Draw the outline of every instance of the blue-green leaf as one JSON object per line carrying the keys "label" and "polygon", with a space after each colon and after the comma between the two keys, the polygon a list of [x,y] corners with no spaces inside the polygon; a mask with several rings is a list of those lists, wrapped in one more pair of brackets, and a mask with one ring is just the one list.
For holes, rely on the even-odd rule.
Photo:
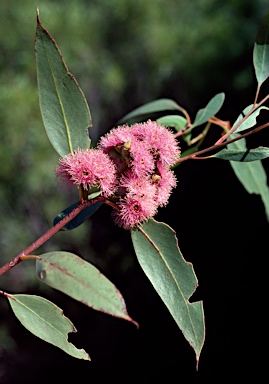
{"label": "blue-green leaf", "polygon": [[117,288],[94,266],[80,257],[68,252],[58,251],[60,252],[51,252],[40,255],[36,263],[36,272],[38,277],[46,284],[66,294],[76,300],[94,309],[119,318],[135,323],[130,317],[127,312],[124,300]]}
{"label": "blue-green leaf", "polygon": [[197,361],[198,363],[205,336],[204,315],[202,301],[189,303],[189,299],[194,292],[198,284],[193,268],[192,264],[185,261],[178,247],[177,239],[174,231],[166,224],[151,219],[138,228],[131,231],[132,240],[139,263],[155,289],[167,307],[185,337],[195,351]]}
{"label": "blue-green leaf", "polygon": [[[241,132],[250,128],[256,125],[257,121],[257,117],[260,113],[262,109],[269,110],[269,108],[264,106],[261,106],[251,113],[238,127],[235,131],[237,133]],[[233,127],[237,125],[246,115],[248,113],[252,110],[253,106],[253,104],[250,105],[244,109],[238,117],[233,125]]]}
{"label": "blue-green leaf", "polygon": [[212,156],[210,157],[213,157],[225,160],[244,162],[250,162],[260,160],[269,157],[269,148],[265,147],[259,147],[255,149],[240,150],[236,149],[225,149],[219,152]]}
{"label": "blue-green leaf", "polygon": [[180,131],[184,129],[185,128],[187,124],[187,120],[183,117],[179,115],[166,115],[168,116],[164,116],[156,120],[157,123],[164,126],[168,127],[172,127],[175,128],[176,131]]}
{"label": "blue-green leaf", "polygon": [[262,84],[269,76],[269,11],[263,21],[260,27],[255,41],[253,55],[253,59],[255,72],[258,84]]}
{"label": "blue-green leaf", "polygon": [[20,294],[12,295],[8,294],[7,297],[14,313],[23,326],[36,336],[49,343],[61,349],[68,354],[76,358],[86,360],[90,360],[89,355],[82,349],[78,349],[68,341],[68,333],[77,331],[74,326],[68,318],[63,315],[63,311],[53,303],[42,297],[31,295]]}
{"label": "blue-green leaf", "polygon": [[174,101],[170,99],[164,98],[162,99],[158,99],[151,102],[145,104],[137,108],[131,112],[127,114],[122,118],[120,120],[117,124],[121,124],[134,120],[132,119],[140,120],[155,113],[156,113],[169,110],[174,110],[179,111],[180,108],[178,104]]}
{"label": "blue-green leaf", "polygon": [[65,63],[62,55],[55,41],[46,29],[42,25],[38,15],[37,23],[35,47],[40,110],[45,128],[49,139],[53,147],[61,157],[79,148],[86,149],[90,147],[90,141],[88,131],[92,124],[89,108],[84,95],[75,78],[69,71]]}
{"label": "blue-green leaf", "polygon": [[[250,162],[242,163],[244,162],[231,161],[230,163],[238,179],[246,189],[248,193],[252,193],[260,195],[262,199],[265,209],[268,222],[269,220],[269,190],[267,184],[267,177],[261,161],[259,160],[254,162]],[[244,138],[231,143],[227,146],[229,150],[237,150],[247,152],[246,143]]]}
{"label": "blue-green leaf", "polygon": [[[98,203],[86,208],[81,212],[73,219],[64,226],[61,230],[71,230],[79,226],[85,222],[91,215],[93,215],[102,204],[103,203]],[[64,210],[54,218],[53,225],[55,225],[71,212],[74,208],[80,204],[80,202],[76,202]]]}
{"label": "blue-green leaf", "polygon": [[203,124],[206,122],[219,111],[222,106],[224,101],[225,95],[224,93],[220,93],[216,95],[209,101],[209,102],[205,108],[201,109],[198,111],[194,121],[192,127],[195,127]]}

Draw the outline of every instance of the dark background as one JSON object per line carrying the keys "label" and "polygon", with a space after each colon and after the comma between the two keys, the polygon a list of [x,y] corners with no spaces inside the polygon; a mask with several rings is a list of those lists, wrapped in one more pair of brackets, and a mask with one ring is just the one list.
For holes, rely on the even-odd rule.
{"label": "dark background", "polygon": [[[167,207],[160,210],[155,219],[165,222],[176,231],[180,248],[185,259],[193,264],[200,285],[191,300],[203,300],[206,325],[206,341],[201,354],[199,370],[195,372],[195,355],[138,264],[133,250],[129,232],[116,227],[111,219],[111,210],[104,206],[84,225],[71,232],[60,232],[39,251],[65,250],[73,252],[92,262],[117,286],[125,299],[129,315],[141,325],[138,330],[131,324],[94,311],[36,281],[34,263],[22,263],[1,278],[1,289],[11,293],[40,294],[61,307],[79,330],[69,338],[79,348],[84,348],[91,356],[92,362],[76,360],[32,335],[22,327],[12,313],[4,297],[0,297],[0,384],[48,382],[59,378],[63,381],[115,382],[162,381],[217,382],[224,378],[236,381],[255,373],[257,378],[266,371],[264,351],[266,308],[265,290],[268,225],[260,197],[248,194],[235,176],[228,162],[217,160],[182,163],[176,170],[178,185]],[[252,62],[253,45],[258,28],[268,9],[268,1],[218,0],[125,1],[121,0],[21,2],[2,0],[0,15],[0,120],[1,124],[0,173],[1,222],[0,227],[1,265],[13,257],[49,228],[56,214],[77,199],[76,193],[62,192],[53,175],[58,158],[47,139],[39,111],[34,58],[35,12],[39,6],[41,20],[57,42],[70,69],[82,87],[90,106],[94,127],[91,134],[93,141],[116,124],[123,115],[144,103],[163,97],[171,98],[187,109],[192,118],[216,93],[225,92],[226,98],[218,117],[233,122],[244,108],[253,102],[256,86]],[[269,146],[266,130],[248,141],[251,146]],[[211,132],[205,145],[214,142],[219,132]],[[268,172],[268,162],[264,161],[264,167]],[[262,92],[268,93],[266,83]]]}

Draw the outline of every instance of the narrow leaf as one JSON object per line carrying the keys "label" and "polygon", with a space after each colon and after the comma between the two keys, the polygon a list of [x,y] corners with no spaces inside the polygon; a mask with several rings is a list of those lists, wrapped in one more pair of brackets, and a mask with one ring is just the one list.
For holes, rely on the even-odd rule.
{"label": "narrow leaf", "polygon": [[253,55],[253,59],[255,72],[258,84],[262,84],[269,76],[269,11],[263,21],[260,27],[255,41]]}
{"label": "narrow leaf", "polygon": [[240,150],[234,149],[225,149],[210,157],[213,157],[225,160],[244,162],[250,162],[260,160],[269,157],[269,148],[265,147],[259,147],[255,149]]}
{"label": "narrow leaf", "polygon": [[[249,194],[253,194],[252,193],[260,195],[262,199],[265,209],[268,222],[269,220],[269,190],[267,184],[267,177],[261,161],[257,160],[258,161],[244,163],[240,162],[232,161],[230,163],[238,179],[242,184]],[[235,143],[231,143],[227,146],[229,150],[237,150],[247,152],[246,143],[244,138],[234,142]]]}
{"label": "narrow leaf", "polygon": [[62,310],[53,303],[42,297],[31,295],[17,294],[15,295],[7,295],[9,302],[14,313],[23,326],[36,336],[49,343],[61,349],[68,354],[76,358],[86,360],[90,360],[89,355],[82,349],[78,349],[68,341],[68,333],[73,332],[77,332],[70,320],[64,316]]}
{"label": "narrow leaf", "polygon": [[110,315],[124,319],[135,323],[128,315],[123,297],[116,287],[95,267],[88,262],[77,256],[68,252],[59,251],[42,254],[36,264],[36,271],[37,275],[41,281],[92,308]]}
{"label": "narrow leaf", "polygon": [[[264,109],[268,110],[269,108],[264,106],[261,106],[253,112],[251,114],[246,120],[241,123],[235,131],[237,133],[241,132],[250,128],[256,125],[257,121],[257,117],[260,113],[262,109]],[[250,112],[253,107],[253,104],[250,105],[244,109],[238,117],[233,125],[233,127],[239,123],[246,115],[246,114]]]}
{"label": "narrow leaf", "polygon": [[192,127],[195,127],[203,124],[206,122],[219,111],[223,104],[225,96],[224,93],[220,93],[216,95],[209,101],[209,102],[205,108],[201,109],[198,111],[194,121]]}
{"label": "narrow leaf", "polygon": [[183,117],[178,115],[166,115],[168,116],[164,116],[156,120],[157,123],[164,126],[168,127],[172,127],[176,129],[176,131],[180,131],[184,129],[185,128],[187,124],[187,120]]}
{"label": "narrow leaf", "polygon": [[150,220],[138,228],[131,231],[132,240],[139,263],[155,289],[167,307],[185,337],[195,351],[197,362],[204,342],[205,332],[203,308],[201,301],[190,303],[189,298],[194,292],[198,284],[193,268],[192,264],[185,261],[178,247],[177,239],[174,231],[166,224],[150,219]]}
{"label": "narrow leaf", "polygon": [[125,115],[118,123],[119,124],[125,123],[126,122],[132,119],[140,119],[145,117],[146,116],[150,116],[151,114],[169,110],[175,110],[179,111],[180,109],[179,105],[174,101],[170,99],[164,98],[162,99],[158,99],[154,101],[145,104],[137,108],[131,112]]}
{"label": "narrow leaf", "polygon": [[[166,115],[168,116],[164,116],[156,120],[157,123],[164,126],[168,127],[172,127],[175,128],[176,131],[182,131],[187,125],[187,121],[184,117],[177,115]],[[183,140],[189,145],[191,138],[191,132],[189,132],[182,135]]]}
{"label": "narrow leaf", "polygon": [[[85,222],[89,217],[95,213],[102,204],[103,203],[98,203],[96,204],[91,206],[87,208],[86,208],[81,212],[72,220],[65,226],[60,230],[71,230],[76,228]],[[54,218],[53,225],[55,225],[71,212],[75,207],[79,205],[80,202],[76,202],[64,210]]]}
{"label": "narrow leaf", "polygon": [[75,78],[69,71],[65,63],[62,55],[55,41],[46,29],[42,25],[37,15],[37,23],[35,47],[40,110],[45,128],[49,139],[53,147],[62,157],[78,148],[87,149],[90,145],[88,129],[92,126],[90,112],[85,97]]}

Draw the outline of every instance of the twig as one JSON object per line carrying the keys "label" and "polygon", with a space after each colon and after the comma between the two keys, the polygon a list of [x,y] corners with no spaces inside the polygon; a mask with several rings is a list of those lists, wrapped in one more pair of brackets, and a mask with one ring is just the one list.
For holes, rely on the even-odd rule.
{"label": "twig", "polygon": [[77,205],[72,211],[56,224],[46,232],[34,242],[24,250],[0,268],[0,276],[4,274],[8,271],[15,266],[27,256],[42,245],[52,237],[59,231],[69,222],[73,219],[82,211],[86,208],[97,203],[106,201],[104,197],[99,196],[95,198],[88,201],[84,200]]}

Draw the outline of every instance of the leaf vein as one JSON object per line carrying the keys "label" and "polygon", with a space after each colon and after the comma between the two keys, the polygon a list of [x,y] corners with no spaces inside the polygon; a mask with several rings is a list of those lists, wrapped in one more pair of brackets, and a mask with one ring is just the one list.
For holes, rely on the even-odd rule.
{"label": "leaf vein", "polygon": [[169,265],[166,261],[162,254],[161,250],[155,244],[147,234],[141,227],[138,227],[138,228],[149,241],[153,247],[157,252],[160,256],[167,269],[170,273],[173,279],[173,280],[177,287],[181,295],[186,306],[190,321],[195,339],[198,344],[197,334],[196,336],[196,334],[194,325],[192,319],[189,309],[189,305],[191,305],[191,303],[186,300],[182,291]]}
{"label": "leaf vein", "polygon": [[[70,134],[70,131],[66,116],[65,112],[61,99],[57,86],[57,82],[55,77],[53,71],[50,59],[50,57],[47,50],[46,45],[45,39],[43,37],[43,43],[46,56],[51,73],[56,93],[58,99],[62,114],[64,123],[66,128],[66,132],[68,140],[70,150],[71,154],[73,151]],[[66,75],[69,75],[69,72],[67,71]]]}
{"label": "leaf vein", "polygon": [[41,320],[53,329],[59,334],[63,337],[64,336],[63,333],[62,333],[50,323],[39,315],[34,311],[30,308],[28,307],[22,302],[13,296],[12,298],[25,308],[27,310],[30,312],[32,312],[35,316]]}

